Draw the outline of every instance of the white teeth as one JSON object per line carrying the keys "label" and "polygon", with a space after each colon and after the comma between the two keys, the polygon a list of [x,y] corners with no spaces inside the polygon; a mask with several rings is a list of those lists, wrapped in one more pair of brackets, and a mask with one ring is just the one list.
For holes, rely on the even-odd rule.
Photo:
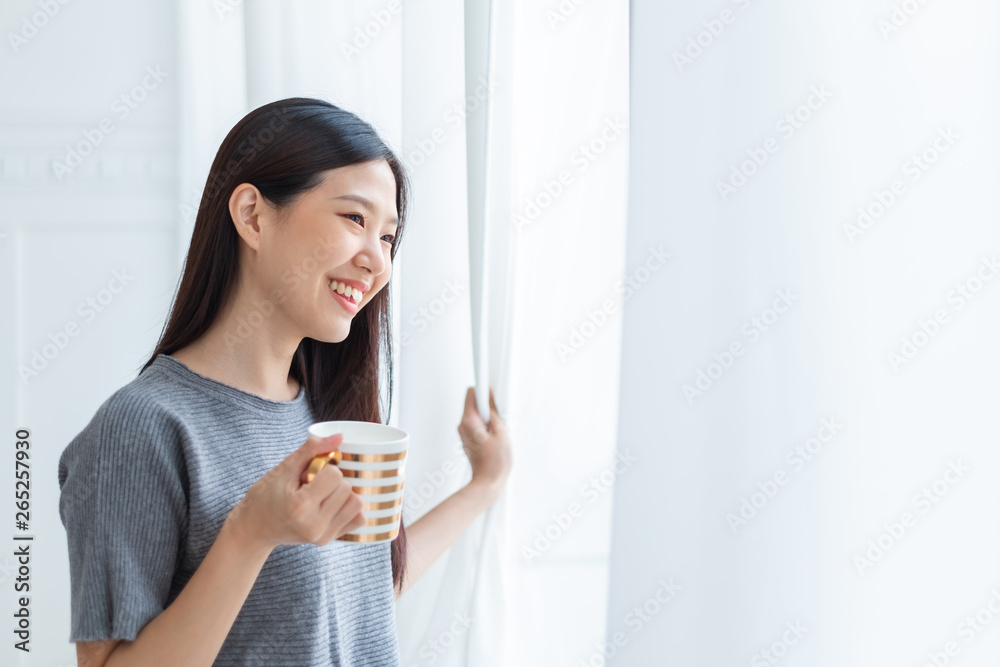
{"label": "white teeth", "polygon": [[334,280],[329,281],[329,287],[339,294],[351,297],[355,303],[360,303],[363,296],[360,290],[347,286],[345,283]]}

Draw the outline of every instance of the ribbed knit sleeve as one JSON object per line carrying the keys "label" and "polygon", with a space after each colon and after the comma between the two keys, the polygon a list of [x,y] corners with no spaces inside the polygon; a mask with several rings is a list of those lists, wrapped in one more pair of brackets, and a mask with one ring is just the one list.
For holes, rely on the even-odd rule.
{"label": "ribbed knit sleeve", "polygon": [[120,390],[102,405],[86,428],[70,443],[61,456],[58,470],[60,489],[59,514],[67,532],[72,593],[70,642],[113,639],[134,640],[141,629],[165,609],[187,527],[187,484],[181,444],[183,429],[165,409],[142,397]]}

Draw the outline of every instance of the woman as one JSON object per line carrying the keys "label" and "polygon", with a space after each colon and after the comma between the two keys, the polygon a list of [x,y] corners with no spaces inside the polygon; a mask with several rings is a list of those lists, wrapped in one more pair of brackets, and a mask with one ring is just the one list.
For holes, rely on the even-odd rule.
{"label": "woman", "polygon": [[384,352],[390,387],[392,375],[388,283],[405,222],[408,183],[400,162],[368,123],[330,103],[294,97],[249,112],[226,136],[210,170],[178,292],[161,339],[137,378],[114,393],[59,458],[60,514],[68,534],[72,589],[72,641],[77,642],[80,665],[398,665],[394,602],[502,491],[512,462],[508,434],[492,400],[489,426],[480,419],[470,387],[459,432],[474,474],[470,483],[390,541],[365,544],[335,540],[363,524],[362,500],[335,466],[327,465],[307,484],[303,474],[313,456],[336,449],[343,436],[321,441],[305,438],[310,422],[329,420],[381,421],[379,359]]}

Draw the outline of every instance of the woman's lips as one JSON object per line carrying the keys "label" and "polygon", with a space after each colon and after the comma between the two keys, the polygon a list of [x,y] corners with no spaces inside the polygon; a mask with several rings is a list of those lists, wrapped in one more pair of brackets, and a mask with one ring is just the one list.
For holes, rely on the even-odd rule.
{"label": "woman's lips", "polygon": [[350,313],[355,314],[358,312],[358,305],[350,298],[345,295],[342,295],[331,289],[330,292],[335,299]]}

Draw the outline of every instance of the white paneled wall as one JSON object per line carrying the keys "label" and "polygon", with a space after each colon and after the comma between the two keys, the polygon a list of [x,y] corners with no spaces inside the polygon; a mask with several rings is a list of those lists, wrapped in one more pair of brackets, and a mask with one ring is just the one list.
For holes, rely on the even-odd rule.
{"label": "white paneled wall", "polygon": [[[36,535],[31,563],[31,654],[12,649],[9,620],[3,623],[6,638],[0,648],[0,665],[73,665],[76,651],[69,641],[69,574],[65,531],[59,520],[56,469],[59,454],[112,391],[132,379],[158,339],[178,276],[176,227],[181,216],[175,194],[177,91],[174,8],[168,3],[101,2],[41,3],[18,0],[0,4],[0,183],[0,312],[0,452],[0,498],[5,499],[0,545],[0,616],[11,620],[14,607],[11,529],[13,488],[11,455],[15,428],[31,430],[31,534]],[[42,3],[58,7],[51,17],[44,15]],[[20,367],[40,369],[22,380]],[[72,149],[80,158],[69,158],[68,172],[60,173]]]}

